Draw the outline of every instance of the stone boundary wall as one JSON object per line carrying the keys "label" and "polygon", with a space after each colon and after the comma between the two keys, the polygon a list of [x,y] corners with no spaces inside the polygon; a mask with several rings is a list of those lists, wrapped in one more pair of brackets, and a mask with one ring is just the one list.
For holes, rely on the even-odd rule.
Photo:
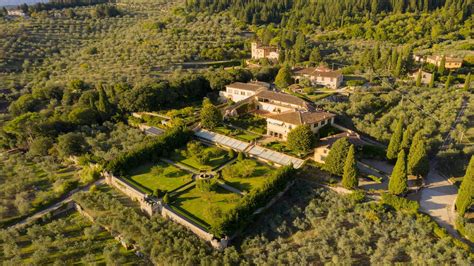
{"label": "stone boundary wall", "polygon": [[161,212],[162,216],[171,220],[186,227],[199,237],[204,240],[210,242],[211,245],[218,250],[222,250],[227,247],[229,241],[227,237],[223,238],[219,240],[211,234],[201,227],[196,225],[190,221],[186,218],[175,212],[167,206],[163,206]]}
{"label": "stone boundary wall", "polygon": [[271,207],[274,204],[294,185],[295,181],[291,181],[285,188],[284,190],[280,192],[276,195],[264,206],[254,211],[253,215],[259,214]]}
{"label": "stone boundary wall", "polygon": [[105,180],[107,184],[116,188],[129,197],[133,200],[138,202],[142,211],[144,211],[150,218],[153,214],[157,212],[159,208],[158,204],[146,199],[148,199],[148,195],[138,190],[130,184],[124,180],[120,178],[114,176],[109,173],[105,172],[101,174],[105,177]]}

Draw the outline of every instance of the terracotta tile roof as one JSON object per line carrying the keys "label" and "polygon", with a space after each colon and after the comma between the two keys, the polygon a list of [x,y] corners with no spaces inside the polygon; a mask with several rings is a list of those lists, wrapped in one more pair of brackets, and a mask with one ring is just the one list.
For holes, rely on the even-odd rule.
{"label": "terracotta tile roof", "polygon": [[331,113],[320,111],[308,112],[296,111],[293,112],[287,112],[268,116],[268,118],[276,120],[295,125],[312,124],[318,123],[318,122],[330,119],[331,118],[336,116]]}
{"label": "terracotta tile roof", "polygon": [[264,90],[268,89],[262,84],[264,83],[248,83],[236,82],[226,86],[226,87],[238,89],[242,90],[253,91]]}
{"label": "terracotta tile roof", "polygon": [[340,71],[337,70],[335,71],[325,68],[313,67],[311,68],[295,69],[294,72],[295,75],[307,75],[317,77],[327,77],[336,78],[342,75]]}
{"label": "terracotta tile roof", "polygon": [[326,147],[330,148],[338,139],[345,138],[352,144],[356,146],[363,146],[367,144],[362,140],[361,140],[359,135],[355,133],[343,132],[341,133],[329,136],[325,138],[320,139],[319,143],[317,148],[322,147]]}
{"label": "terracotta tile roof", "polygon": [[255,96],[275,101],[279,101],[279,102],[291,104],[296,105],[307,108],[309,104],[310,103],[300,98],[299,97],[284,93],[277,92],[273,91],[266,90],[258,93]]}

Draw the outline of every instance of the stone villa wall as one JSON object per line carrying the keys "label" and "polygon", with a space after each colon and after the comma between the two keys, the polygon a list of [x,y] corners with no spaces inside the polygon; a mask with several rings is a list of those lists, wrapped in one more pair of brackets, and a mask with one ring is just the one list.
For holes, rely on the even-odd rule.
{"label": "stone villa wall", "polygon": [[222,250],[227,247],[229,240],[225,238],[218,240],[211,234],[201,227],[196,225],[190,221],[186,218],[175,212],[168,207],[167,206],[163,206],[161,213],[162,216],[184,226],[190,230],[199,237],[206,241],[210,242],[213,247],[219,250]]}

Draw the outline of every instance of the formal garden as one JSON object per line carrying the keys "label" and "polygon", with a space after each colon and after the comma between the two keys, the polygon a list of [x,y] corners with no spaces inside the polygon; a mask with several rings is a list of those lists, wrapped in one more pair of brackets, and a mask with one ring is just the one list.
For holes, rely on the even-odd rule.
{"label": "formal garden", "polygon": [[227,151],[214,146],[207,146],[198,141],[191,141],[184,147],[179,149],[175,149],[169,156],[170,159],[176,163],[181,164],[196,170],[201,171],[209,171],[217,168],[233,158],[234,155],[231,154]]}
{"label": "formal garden", "polygon": [[127,179],[132,181],[143,192],[149,194],[157,194],[170,192],[192,181],[192,174],[176,167],[165,162],[159,162],[154,164],[150,163],[142,165],[130,171],[130,175]]}
{"label": "formal garden", "polygon": [[224,124],[213,129],[214,132],[234,138],[245,142],[251,142],[260,139],[262,136],[249,131],[248,130],[238,129],[228,125]]}
{"label": "formal garden", "polygon": [[86,264],[129,263],[138,259],[132,251],[128,251],[119,244],[110,233],[98,226],[93,224],[89,220],[76,212],[72,213],[49,222],[31,225],[24,230],[13,229],[0,231],[0,259],[1,261],[19,265],[38,265],[69,264],[80,262]]}

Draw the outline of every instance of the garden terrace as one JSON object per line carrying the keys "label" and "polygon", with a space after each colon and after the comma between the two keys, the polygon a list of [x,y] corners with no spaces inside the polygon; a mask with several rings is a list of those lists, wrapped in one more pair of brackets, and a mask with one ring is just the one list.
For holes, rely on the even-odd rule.
{"label": "garden terrace", "polygon": [[90,221],[76,212],[44,224],[35,224],[22,231],[18,230],[0,231],[0,248],[9,252],[0,252],[0,260],[6,262],[18,259],[17,263],[23,265],[29,264],[36,265],[51,265],[60,262],[70,265],[79,262],[86,264],[104,264],[113,260],[123,263],[129,263],[138,259],[132,252],[126,250],[106,231],[97,225],[93,225]]}
{"label": "garden terrace", "polygon": [[130,176],[127,177],[127,179],[132,180],[134,185],[139,183],[140,187],[146,188],[146,192],[150,194],[155,192],[158,188],[161,191],[166,192],[166,191],[170,192],[192,181],[192,174],[164,162],[160,162],[155,164],[151,163],[145,164],[134,169],[130,171]]}
{"label": "garden terrace", "polygon": [[239,190],[243,192],[248,192],[262,187],[270,176],[274,169],[270,165],[264,164],[252,159],[246,159],[244,160],[235,162],[231,165],[226,166],[222,171],[222,178],[226,184]]}
{"label": "garden terrace", "polygon": [[217,168],[233,158],[230,158],[228,153],[229,152],[214,146],[208,146],[204,145],[197,141],[193,141],[188,143],[187,147],[184,147],[180,149],[176,149],[170,154],[169,158],[176,163],[184,165],[190,167],[199,171],[209,171]]}
{"label": "garden terrace", "polygon": [[214,191],[202,191],[194,185],[181,191],[177,191],[175,195],[173,195],[170,205],[173,210],[184,216],[205,229],[209,231],[214,220],[218,219],[224,213],[234,208],[237,204],[241,197],[240,195],[229,191],[217,185]]}
{"label": "garden terrace", "polygon": [[228,118],[228,123],[232,125],[243,129],[251,132],[255,132],[255,134],[259,134],[262,135],[266,134],[267,130],[267,124],[266,119],[252,114],[245,114],[238,117],[234,117]]}

